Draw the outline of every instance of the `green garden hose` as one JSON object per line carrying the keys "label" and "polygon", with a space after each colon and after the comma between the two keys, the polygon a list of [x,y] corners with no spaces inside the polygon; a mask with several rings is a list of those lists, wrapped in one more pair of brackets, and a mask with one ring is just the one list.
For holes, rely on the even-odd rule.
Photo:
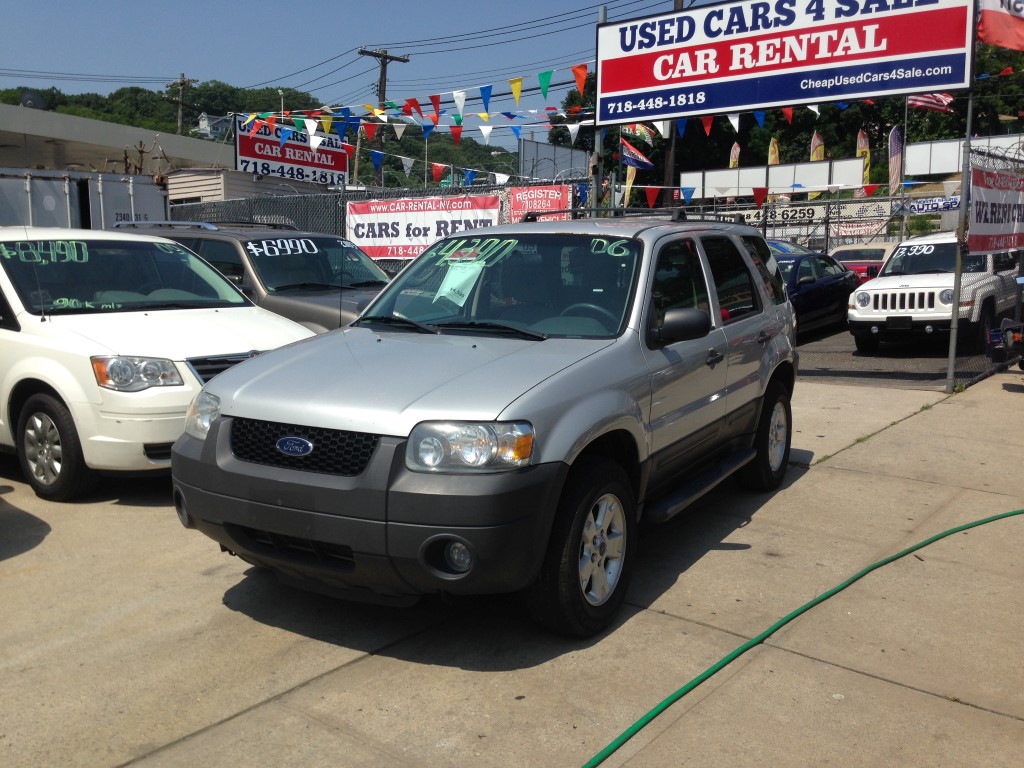
{"label": "green garden hose", "polygon": [[592,768],[600,764],[670,706],[752,648],[762,643],[778,630],[813,607],[839,593],[869,573],[950,535],[1002,519],[1024,514],[1024,508],[993,516],[955,527],[931,537],[867,567],[837,586],[815,598],[778,621],[763,632],[740,646],[665,699],[632,725],[618,737],[586,763],[582,768]]}

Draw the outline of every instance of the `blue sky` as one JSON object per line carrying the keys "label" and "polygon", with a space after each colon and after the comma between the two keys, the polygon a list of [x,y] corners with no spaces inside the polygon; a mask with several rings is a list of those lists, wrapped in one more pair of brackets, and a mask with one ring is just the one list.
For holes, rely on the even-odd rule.
{"label": "blue sky", "polygon": [[[380,73],[377,59],[357,54],[362,47],[411,58],[409,62],[388,64],[387,98],[400,104],[410,97],[428,105],[433,93],[449,99],[453,90],[467,90],[466,113],[484,110],[478,99],[480,85],[493,85],[490,113],[517,110],[507,80],[522,76],[524,92],[517,109],[527,110],[559,105],[574,83],[572,66],[586,63],[593,72],[596,22],[602,4],[611,21],[672,11],[673,0],[608,0],[601,4],[576,0],[513,0],[507,3],[490,0],[379,0],[300,2],[181,0],[158,3],[99,0],[89,3],[54,0],[39,3],[18,3],[4,11],[5,42],[0,51],[0,87],[57,88],[66,93],[107,93],[127,85],[159,90],[182,74],[202,82],[216,80],[240,87],[292,88],[308,92],[332,107],[376,102],[375,87]],[[538,87],[537,74],[554,69],[547,99],[527,89]],[[280,110],[280,103],[269,103],[266,110]]]}

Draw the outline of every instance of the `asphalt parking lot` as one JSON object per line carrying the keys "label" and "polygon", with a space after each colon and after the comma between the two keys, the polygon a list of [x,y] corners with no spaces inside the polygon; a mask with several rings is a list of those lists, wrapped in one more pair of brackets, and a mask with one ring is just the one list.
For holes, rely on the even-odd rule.
{"label": "asphalt parking lot", "polygon": [[[1024,480],[1018,467],[1024,444],[1024,377],[1016,369],[999,373],[952,397],[934,389],[886,388],[801,380],[794,401],[794,463],[781,491],[762,497],[724,486],[666,527],[643,531],[638,569],[621,622],[608,634],[583,643],[550,637],[524,619],[515,597],[428,602],[403,610],[348,604],[282,587],[271,576],[219,552],[211,541],[180,526],[170,504],[168,479],[113,481],[79,505],[42,502],[21,481],[14,458],[0,455],[0,637],[4,694],[0,699],[0,766],[581,766],[690,680],[776,621],[874,562],[955,526],[1024,507]],[[1024,593],[1020,589],[1024,517],[1013,517],[950,536],[880,569],[797,619],[658,716],[603,762],[629,766],[952,765],[1017,766],[1024,737]]]}

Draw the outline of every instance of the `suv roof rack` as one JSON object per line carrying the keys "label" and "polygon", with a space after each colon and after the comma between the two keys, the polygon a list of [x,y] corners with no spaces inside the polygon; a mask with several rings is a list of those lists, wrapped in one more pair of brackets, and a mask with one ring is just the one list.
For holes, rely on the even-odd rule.
{"label": "suv roof rack", "polygon": [[116,222],[113,228],[130,228],[145,227],[168,228],[187,228],[214,231],[227,227],[234,228],[283,230],[298,231],[297,227],[292,224],[221,220],[201,221],[157,221],[123,222]]}
{"label": "suv roof rack", "polygon": [[742,214],[734,213],[728,214],[704,213],[692,218],[687,213],[684,207],[673,208],[604,208],[594,209],[590,208],[562,209],[529,211],[520,219],[521,223],[537,222],[544,216],[570,213],[573,219],[604,217],[646,217],[667,216],[671,222],[686,221],[708,221],[747,224]]}

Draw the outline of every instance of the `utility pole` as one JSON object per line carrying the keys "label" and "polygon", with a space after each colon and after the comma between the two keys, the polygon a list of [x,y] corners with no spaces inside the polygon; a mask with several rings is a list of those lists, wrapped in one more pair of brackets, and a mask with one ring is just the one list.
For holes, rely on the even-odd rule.
{"label": "utility pole", "polygon": [[[378,103],[383,104],[386,100],[387,64],[391,61],[403,63],[408,63],[408,56],[401,56],[389,55],[386,50],[370,50],[361,47],[358,52],[361,55],[377,58],[380,66],[380,74],[377,89]],[[376,175],[375,181],[377,186],[383,187],[383,165]],[[384,138],[382,132],[378,139],[378,144],[382,150]],[[356,171],[358,174],[358,152],[357,150],[356,163]],[[357,131],[357,147],[359,137]]]}
{"label": "utility pole", "polygon": [[177,125],[177,135],[183,135],[183,117],[184,89],[199,81],[195,79],[187,79],[184,73],[181,73],[178,80],[166,84],[166,88],[178,87],[178,97],[176,101],[178,106]]}
{"label": "utility pole", "polygon": [[[670,208],[673,200],[673,189],[678,192],[679,180],[675,173],[675,165],[677,134],[675,127],[676,120],[671,120],[669,130],[668,145],[664,156],[663,183],[666,188],[662,205]],[[683,9],[683,0],[674,0],[674,9],[677,13]],[[684,205],[685,201],[680,200],[680,206]]]}

